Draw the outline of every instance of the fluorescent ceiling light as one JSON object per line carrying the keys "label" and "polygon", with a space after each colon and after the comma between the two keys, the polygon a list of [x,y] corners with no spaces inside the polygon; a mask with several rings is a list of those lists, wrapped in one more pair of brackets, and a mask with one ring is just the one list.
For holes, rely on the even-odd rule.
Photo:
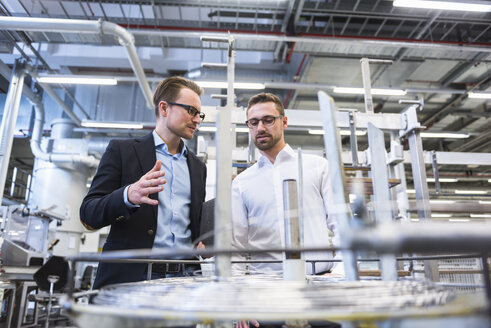
{"label": "fluorescent ceiling light", "polygon": [[491,204],[491,201],[485,201],[481,200],[477,202],[480,204]]}
{"label": "fluorescent ceiling light", "polygon": [[[308,131],[309,134],[316,135],[322,135],[324,134],[324,130],[310,129]],[[367,131],[365,130],[356,130],[355,134],[358,136],[362,136],[367,134]],[[351,132],[348,130],[340,130],[340,135],[345,135],[343,136],[351,135]]]}
{"label": "fluorescent ceiling light", "polygon": [[491,93],[483,93],[469,92],[468,95],[469,98],[480,99],[491,99]]}
{"label": "fluorescent ceiling light", "polygon": [[[406,91],[401,89],[392,89],[372,88],[371,91],[372,95],[380,95],[395,96],[399,96],[406,95]],[[334,87],[333,90],[334,93],[349,94],[364,94],[364,88],[341,87],[340,87]]]}
{"label": "fluorescent ceiling light", "polygon": [[204,126],[202,127],[198,126],[198,131],[201,132],[216,132],[216,127],[212,126]]}
{"label": "fluorescent ceiling light", "polygon": [[430,203],[435,204],[452,204],[456,202],[452,200],[451,200],[429,200]]}
{"label": "fluorescent ceiling light", "polygon": [[[262,83],[258,83],[238,82],[234,82],[234,89],[245,89],[254,90],[265,89],[265,85]],[[195,81],[200,87],[205,88],[217,88],[224,89],[228,88],[228,82],[212,81]]]}
{"label": "fluorescent ceiling light", "polygon": [[459,2],[451,1],[441,1],[419,0],[396,0],[393,2],[393,6],[398,7],[420,8],[423,9],[435,9],[446,10],[463,11],[486,12],[491,11],[491,4],[487,4],[483,2],[479,2],[473,1],[474,2],[464,1]]}
{"label": "fluorescent ceiling light", "polygon": [[411,194],[415,194],[415,190],[413,189],[408,189],[407,188],[406,193]]}
{"label": "fluorescent ceiling light", "polygon": [[447,221],[452,222],[468,222],[471,220],[467,219],[450,219]]}
{"label": "fluorescent ceiling light", "polygon": [[461,133],[457,133],[437,132],[421,132],[420,135],[423,138],[451,138],[458,139],[465,138],[469,138],[470,136],[469,134]]}
{"label": "fluorescent ceiling light", "polygon": [[483,190],[455,190],[454,192],[457,194],[487,194],[487,191]]}
{"label": "fluorescent ceiling light", "polygon": [[[198,127],[198,131],[205,132],[215,132],[217,131],[216,127],[212,126],[204,126],[202,127]],[[249,133],[249,129],[247,128],[236,127],[235,130],[236,133]]]}
{"label": "fluorescent ceiling light", "polygon": [[442,213],[433,213],[432,212],[431,217],[440,218],[447,218],[452,217],[452,214]]}
{"label": "fluorescent ceiling light", "polygon": [[488,179],[488,183],[491,183],[491,179]]}
{"label": "fluorescent ceiling light", "polygon": [[491,214],[472,214],[471,212],[470,217],[473,218],[491,218]]}
{"label": "fluorescent ceiling light", "polygon": [[80,84],[103,85],[117,85],[117,80],[113,78],[95,78],[85,77],[63,76],[42,76],[38,78],[38,83],[44,83],[67,84]]}
{"label": "fluorescent ceiling light", "polygon": [[87,121],[83,121],[80,125],[84,127],[97,128],[103,128],[124,129],[143,129],[143,124],[139,123],[135,123],[115,122],[107,122]]}
{"label": "fluorescent ceiling light", "polygon": [[[439,182],[458,182],[458,179],[452,178],[439,178]],[[427,181],[430,182],[435,182],[435,178],[427,178]]]}
{"label": "fluorescent ceiling light", "polygon": [[416,222],[420,221],[418,220],[420,219],[412,218],[411,221]]}

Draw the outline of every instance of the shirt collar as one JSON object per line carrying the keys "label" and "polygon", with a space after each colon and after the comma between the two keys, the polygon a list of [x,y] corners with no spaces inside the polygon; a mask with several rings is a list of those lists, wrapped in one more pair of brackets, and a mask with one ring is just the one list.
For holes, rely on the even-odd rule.
{"label": "shirt collar", "polygon": [[187,154],[187,148],[184,144],[182,140],[180,142],[181,148],[181,152],[175,155],[169,153],[167,145],[157,133],[155,130],[152,131],[154,140],[155,148],[158,149],[160,148],[164,153],[173,156],[179,156],[177,157],[186,156]]}
{"label": "shirt collar", "polygon": [[[284,148],[280,151],[276,157],[275,162],[280,162],[285,160],[289,158],[293,158],[295,156],[295,152],[293,150],[289,145],[290,144],[286,144]],[[260,155],[258,159],[258,166],[261,167],[268,163],[272,164],[271,163],[267,157],[261,154]]]}

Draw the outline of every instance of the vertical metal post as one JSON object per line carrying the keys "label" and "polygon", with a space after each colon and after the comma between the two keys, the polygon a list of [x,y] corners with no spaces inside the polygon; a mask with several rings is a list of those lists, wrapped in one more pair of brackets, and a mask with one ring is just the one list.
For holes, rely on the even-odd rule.
{"label": "vertical metal post", "polygon": [[[378,223],[387,223],[393,221],[393,209],[390,194],[386,158],[386,152],[383,132],[371,123],[368,123],[368,137],[371,159],[372,184],[373,188],[375,216]],[[382,280],[397,280],[397,274],[395,254],[381,254],[381,262]]]}
{"label": "vertical metal post", "polygon": [[373,100],[371,92],[371,81],[369,63],[369,59],[367,58],[363,58],[360,60],[361,64],[362,76],[364,91],[365,109],[366,113],[368,113],[372,114],[373,112]]}
{"label": "vertical metal post", "polygon": [[435,193],[440,195],[441,189],[439,177],[438,165],[437,160],[436,153],[433,149],[431,152],[432,168],[434,177],[435,189]]}
{"label": "vertical metal post", "polygon": [[253,164],[256,162],[255,153],[255,145],[251,137],[251,135],[252,134],[248,133],[248,156],[247,163],[249,164]]}
{"label": "vertical metal post", "polygon": [[[350,209],[346,202],[347,198],[346,192],[344,186],[344,168],[341,153],[341,143],[335,120],[335,109],[334,100],[322,91],[318,91],[318,97],[324,131],[324,144],[329,165],[330,182],[333,196],[332,210],[328,214],[333,216],[335,220],[339,234],[341,246],[348,245],[351,232],[350,221]],[[347,250],[343,250],[342,253],[344,267],[347,280],[353,281],[358,279],[358,274],[356,258],[354,252]]]}
{"label": "vertical metal post", "polygon": [[301,148],[298,148],[297,153],[298,175],[297,185],[298,195],[298,215],[299,219],[300,239],[300,245],[303,246],[304,242],[303,235],[304,237],[304,230],[303,199],[303,185],[304,187],[303,178],[303,159],[302,152]]}
{"label": "vertical metal post", "polygon": [[15,192],[15,188],[17,175],[17,171],[18,171],[17,167],[14,167],[13,169],[11,185],[10,190],[10,196],[13,197]]}
{"label": "vertical metal post", "polygon": [[[299,208],[298,198],[297,181],[293,179],[283,180],[283,203],[284,207],[285,247],[288,248],[299,248],[302,246],[301,239],[301,223],[298,210]],[[285,280],[294,281],[305,281],[305,261],[302,260],[301,252],[286,252],[283,267],[283,275]]]}
{"label": "vertical metal post", "polygon": [[49,326],[49,322],[52,305],[52,300],[54,289],[54,284],[58,281],[60,277],[56,275],[49,275],[48,278],[48,280],[50,284],[49,295],[49,299],[47,307],[46,314],[45,328],[48,328]]}
{"label": "vertical metal post", "polygon": [[27,177],[26,190],[25,197],[25,201],[28,202],[29,200],[30,193],[31,187],[32,177],[30,173]]}
{"label": "vertical metal post", "polygon": [[3,113],[4,113],[0,128],[0,191],[3,196],[6,180],[12,145],[15,126],[17,120],[21,96],[24,83],[25,71],[25,62],[17,60],[15,66],[9,88]]}
{"label": "vertical metal post", "polygon": [[[393,194],[393,199],[397,199],[397,211],[396,215],[400,216],[403,220],[409,220],[409,207],[407,195],[407,185],[405,176],[404,161],[399,161],[401,162],[391,164],[389,168],[390,172],[390,177],[400,180],[400,183],[392,188]],[[391,152],[395,150],[400,147],[402,152],[402,148],[398,134],[394,131],[392,131],[390,136],[391,138]]]}
{"label": "vertical metal post", "polygon": [[350,139],[350,145],[352,157],[352,166],[355,167],[359,166],[358,155],[357,139],[356,132],[356,122],[355,113],[352,109],[349,112]]}
{"label": "vertical metal post", "polygon": [[[293,179],[283,180],[283,202],[284,212],[285,234],[285,248],[301,248],[300,237],[300,226],[298,214],[298,200],[297,181]],[[287,252],[285,255],[286,259],[300,259],[300,252]]]}
{"label": "vertical metal post", "polygon": [[491,315],[491,274],[489,266],[488,259],[489,254],[483,253],[485,254],[482,254],[481,260],[483,271],[483,278],[486,291],[487,300],[488,304],[488,311]]}
{"label": "vertical metal post", "polygon": [[[231,188],[232,166],[232,152],[231,117],[231,112],[234,107],[234,77],[235,53],[232,49],[233,45],[233,39],[230,35],[228,40],[229,44],[228,53],[227,74],[228,83],[227,94],[227,102],[226,106],[218,111],[217,118],[216,146],[217,152],[217,170],[216,174],[217,178],[214,233],[215,233],[214,243],[215,249],[225,249],[230,248],[231,242]],[[231,265],[230,254],[218,254],[216,257],[215,275],[221,279],[231,276]]]}
{"label": "vertical metal post", "polygon": [[[417,105],[411,105],[402,113],[403,127],[405,126],[406,131],[402,131],[402,135],[407,133],[407,137],[409,145],[409,150],[411,157],[411,164],[415,194],[418,216],[420,221],[431,220],[431,211],[429,201],[429,193],[427,184],[427,180],[422,142],[420,134],[420,129],[421,127],[418,122],[416,112]],[[439,281],[438,262],[435,260],[424,260],[425,274],[426,278],[435,281]]]}

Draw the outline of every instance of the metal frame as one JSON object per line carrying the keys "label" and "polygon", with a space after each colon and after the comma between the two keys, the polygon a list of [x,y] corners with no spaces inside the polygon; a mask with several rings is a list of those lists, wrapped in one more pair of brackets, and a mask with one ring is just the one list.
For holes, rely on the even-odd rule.
{"label": "metal frame", "polygon": [[[370,123],[368,125],[368,130],[369,148],[371,156],[371,167],[374,205],[375,209],[375,216],[378,223],[389,222],[394,221],[391,195],[389,189],[389,182],[387,168],[384,135],[382,131]],[[397,271],[396,267],[395,254],[381,254],[381,262],[382,278],[385,280],[397,280]]]}

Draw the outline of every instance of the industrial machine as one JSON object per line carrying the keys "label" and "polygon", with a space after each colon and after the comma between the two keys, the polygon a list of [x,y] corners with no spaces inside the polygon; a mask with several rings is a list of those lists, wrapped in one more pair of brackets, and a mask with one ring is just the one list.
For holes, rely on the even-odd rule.
{"label": "industrial machine", "polygon": [[[325,277],[299,277],[298,273],[281,276],[266,275],[230,277],[226,265],[230,266],[230,245],[215,237],[215,249],[203,251],[155,250],[124,251],[93,255],[76,255],[68,258],[74,263],[81,261],[153,261],[171,255],[217,254],[215,276],[166,279],[108,286],[98,291],[93,304],[81,305],[76,303],[70,290],[64,305],[72,318],[82,327],[92,327],[96,321],[107,327],[174,327],[186,325],[208,325],[216,327],[232,327],[233,321],[254,319],[265,322],[284,322],[286,327],[308,327],[309,322],[339,321],[346,327],[354,327],[360,324],[381,327],[441,327],[490,326],[491,285],[488,259],[491,248],[488,225],[479,223],[459,225],[429,222],[428,197],[423,185],[425,179],[421,156],[422,151],[414,107],[407,108],[394,123],[401,131],[401,136],[409,135],[415,180],[421,182],[417,197],[421,222],[395,221],[396,213],[400,212],[391,198],[383,134],[375,124],[365,120],[369,135],[371,160],[370,166],[374,197],[369,210],[364,203],[357,204],[357,220],[346,198],[345,179],[337,130],[335,103],[324,93],[319,93],[319,101],[324,125],[326,152],[329,164],[334,201],[333,207],[342,243],[341,248],[346,275],[345,279]],[[423,260],[426,279],[398,278],[397,264],[401,259],[396,254],[408,254],[438,253],[444,259],[444,254],[465,253],[469,256],[481,259],[484,284],[473,285],[472,291],[460,292],[452,286],[438,283],[437,255],[417,255],[402,260]],[[360,251],[378,253],[382,279],[360,278],[358,264]],[[280,249],[246,249],[248,253],[263,252],[284,252],[291,255],[306,251],[323,251],[327,248],[298,248],[296,243],[287,243],[287,247]],[[222,200],[218,191],[217,203],[226,208],[227,202]],[[286,203],[292,204],[296,197],[288,195]],[[392,153],[395,165],[402,162]],[[298,212],[298,208],[294,208],[292,213]],[[221,213],[217,211],[219,221]]]}

